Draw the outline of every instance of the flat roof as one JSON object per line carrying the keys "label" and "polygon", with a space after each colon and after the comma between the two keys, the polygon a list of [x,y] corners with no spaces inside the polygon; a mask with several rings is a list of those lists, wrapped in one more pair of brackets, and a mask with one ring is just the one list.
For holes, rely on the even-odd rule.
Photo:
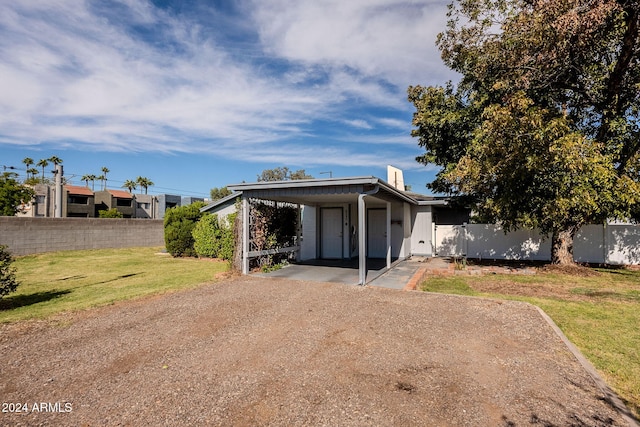
{"label": "flat roof", "polygon": [[[422,205],[443,206],[448,204],[447,200],[399,190],[380,178],[372,176],[359,176],[355,177],[311,179],[278,181],[263,181],[228,185],[227,188],[238,193],[232,197],[237,197],[244,192],[248,192],[250,198],[252,193],[259,193],[274,199],[291,200],[293,194],[284,195],[288,191],[294,191],[296,199],[321,195],[327,197],[350,194],[359,194],[364,193],[377,187],[379,189],[395,198],[414,205]],[[225,199],[221,199],[208,207],[208,209],[224,203]]]}

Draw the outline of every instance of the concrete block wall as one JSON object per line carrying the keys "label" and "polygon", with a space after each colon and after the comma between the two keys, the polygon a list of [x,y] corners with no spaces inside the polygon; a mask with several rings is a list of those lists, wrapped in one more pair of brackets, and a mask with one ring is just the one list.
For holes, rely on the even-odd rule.
{"label": "concrete block wall", "polygon": [[19,256],[47,252],[66,250],[99,249],[114,248],[164,246],[163,220],[133,219],[66,218],[0,217],[0,244],[6,245],[14,256]]}

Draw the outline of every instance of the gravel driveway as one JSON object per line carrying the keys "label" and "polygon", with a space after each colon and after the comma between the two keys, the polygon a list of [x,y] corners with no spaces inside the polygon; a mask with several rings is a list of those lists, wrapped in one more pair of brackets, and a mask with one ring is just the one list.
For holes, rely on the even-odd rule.
{"label": "gravel driveway", "polygon": [[58,317],[48,322],[27,322],[0,326],[0,394],[5,412],[0,414],[0,425],[89,425],[93,426],[140,425],[171,426],[196,425],[459,426],[579,426],[628,425],[602,398],[602,392],[535,308],[527,304],[335,284],[241,277],[191,290]]}

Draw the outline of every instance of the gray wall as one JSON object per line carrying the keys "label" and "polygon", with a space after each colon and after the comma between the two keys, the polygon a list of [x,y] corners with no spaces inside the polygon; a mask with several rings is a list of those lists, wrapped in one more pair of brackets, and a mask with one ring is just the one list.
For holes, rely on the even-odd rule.
{"label": "gray wall", "polygon": [[8,246],[13,255],[18,256],[52,251],[113,248],[164,246],[163,220],[133,219],[64,218],[0,217],[0,244]]}

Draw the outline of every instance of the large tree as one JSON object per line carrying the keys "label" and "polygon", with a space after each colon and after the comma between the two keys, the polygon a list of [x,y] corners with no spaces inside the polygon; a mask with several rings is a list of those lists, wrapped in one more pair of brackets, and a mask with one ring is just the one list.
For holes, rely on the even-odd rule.
{"label": "large tree", "polygon": [[21,206],[30,202],[31,202],[35,194],[32,189],[19,183],[16,179],[17,175],[12,172],[4,172],[0,177],[0,216],[13,216],[21,210]]}
{"label": "large tree", "polygon": [[267,181],[279,181],[292,180],[313,179],[313,176],[307,175],[304,169],[301,169],[296,171],[292,171],[287,167],[278,167],[276,168],[263,170],[261,174],[257,178],[258,182]]}
{"label": "large tree", "polygon": [[222,199],[232,194],[232,191],[230,190],[225,186],[220,188],[216,187],[215,187],[210,190],[210,197],[212,201],[214,201]]}
{"label": "large tree", "polygon": [[42,169],[42,177],[41,181],[44,185],[45,181],[45,169],[49,164],[49,163],[48,159],[41,159],[37,162],[36,166],[41,167]]}
{"label": "large tree", "polygon": [[145,194],[148,194],[148,187],[153,186],[154,184],[150,179],[146,177],[138,176],[136,180],[136,182],[139,186],[140,188],[144,188]]}
{"label": "large tree", "polygon": [[413,134],[426,151],[417,161],[439,165],[441,169],[430,188],[436,191],[465,196],[474,203],[481,217],[502,224],[506,229],[539,227],[552,238],[552,262],[572,263],[573,236],[582,225],[615,217],[626,217],[640,201],[640,39],[639,3],[630,0],[459,0],[451,4],[447,31],[438,36],[438,45],[447,66],[461,74],[457,87],[450,83],[443,87],[409,87],[409,99],[416,107]]}

